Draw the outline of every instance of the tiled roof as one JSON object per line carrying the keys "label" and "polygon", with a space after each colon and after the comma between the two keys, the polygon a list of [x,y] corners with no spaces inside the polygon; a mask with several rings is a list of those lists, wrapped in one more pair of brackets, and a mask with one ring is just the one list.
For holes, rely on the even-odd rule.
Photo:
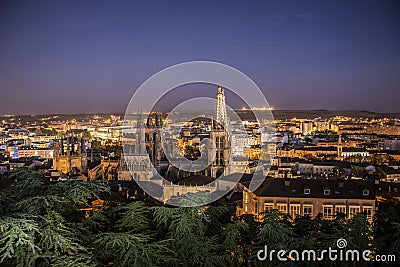
{"label": "tiled roof", "polygon": [[[263,183],[254,193],[258,196],[271,197],[286,197],[309,198],[329,198],[352,199],[375,199],[374,190],[374,181],[368,180],[357,180],[315,179],[291,179],[267,178]],[[249,181],[242,184],[248,188]],[[310,189],[309,194],[305,194],[305,189]],[[329,194],[325,194],[324,190],[329,190]],[[368,195],[363,195],[367,192],[368,190]]]}

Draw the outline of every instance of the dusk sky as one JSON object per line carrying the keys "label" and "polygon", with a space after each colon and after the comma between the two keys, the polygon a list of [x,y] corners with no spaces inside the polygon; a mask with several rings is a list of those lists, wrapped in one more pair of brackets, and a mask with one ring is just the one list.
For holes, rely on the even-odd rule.
{"label": "dusk sky", "polygon": [[[124,112],[128,103],[136,88],[149,77],[164,68],[179,63],[196,60],[209,60],[223,63],[239,69],[253,79],[264,93],[270,105],[276,109],[359,109],[380,112],[400,112],[400,1],[378,1],[33,1],[0,1],[0,114],[92,113],[101,112]],[[195,91],[189,88],[187,94]]]}

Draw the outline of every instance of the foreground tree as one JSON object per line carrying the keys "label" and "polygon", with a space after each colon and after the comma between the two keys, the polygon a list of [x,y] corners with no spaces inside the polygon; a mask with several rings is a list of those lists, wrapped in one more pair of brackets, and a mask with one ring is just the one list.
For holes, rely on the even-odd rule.
{"label": "foreground tree", "polygon": [[[169,251],[163,243],[153,240],[151,232],[147,230],[150,224],[146,217],[149,210],[141,203],[133,203],[123,207],[111,207],[105,206],[88,218],[86,212],[81,209],[89,206],[92,200],[98,199],[98,194],[107,190],[104,186],[97,182],[64,181],[53,184],[46,181],[42,174],[25,169],[14,172],[12,177],[17,183],[13,186],[0,192],[0,266],[103,266],[111,263],[115,266],[153,266],[165,260],[164,252]],[[120,217],[115,221],[114,216]]]}
{"label": "foreground tree", "polygon": [[[153,209],[154,213],[154,219],[157,224],[157,228],[161,239],[167,240],[169,246],[175,253],[175,257],[165,266],[218,266],[225,265],[226,260],[224,253],[219,253],[224,249],[218,241],[218,236],[211,234],[210,227],[218,227],[217,225],[209,223],[215,219],[221,219],[217,213],[223,212],[218,208],[211,206],[209,207],[195,206],[197,202],[207,197],[203,192],[199,194],[190,194],[179,199],[180,203],[188,207],[178,207],[174,208],[162,207],[156,207]],[[215,216],[210,216],[212,214]]]}
{"label": "foreground tree", "polygon": [[172,256],[174,256],[174,252],[168,248],[168,242],[163,240],[159,241],[155,240],[155,231],[151,228],[150,213],[150,209],[141,202],[134,202],[120,208],[117,208],[117,212],[120,217],[115,224],[111,224],[107,232],[101,232],[93,235],[92,241],[95,248],[97,258],[106,263],[108,262],[113,263],[113,266],[149,266],[164,265],[170,261]]}
{"label": "foreground tree", "polygon": [[[333,220],[324,220],[320,214],[316,218],[304,217],[292,218],[275,210],[269,211],[256,218],[248,214],[235,218],[227,207],[219,205],[197,206],[207,200],[208,194],[203,192],[183,196],[177,200],[182,207],[153,206],[143,197],[142,201],[117,198],[107,202],[98,210],[91,209],[91,201],[99,199],[100,194],[108,191],[105,186],[97,182],[64,181],[55,183],[48,182],[42,174],[21,168],[10,177],[16,182],[13,186],[0,192],[0,266],[171,266],[356,266],[361,262],[332,262],[327,259],[318,262],[306,261],[277,261],[276,252],[281,249],[288,253],[293,249],[299,251],[325,249],[329,247],[336,248],[336,241],[340,238],[346,239],[348,249],[369,250],[385,255],[392,254],[399,257],[400,235],[399,204],[393,199],[381,203],[372,228],[362,213],[348,220],[344,214],[340,214]],[[266,246],[276,251],[274,260],[259,261],[256,254]]]}
{"label": "foreground tree", "polygon": [[66,181],[55,184],[47,183],[42,174],[26,169],[22,169],[15,172],[11,178],[16,180],[16,185],[0,192],[0,263],[4,266],[65,266],[72,262],[74,266],[96,266],[96,261],[93,255],[93,251],[83,243],[72,224],[84,220],[84,213],[79,211],[78,208],[88,204],[88,200],[97,198],[97,194],[106,189],[98,183],[90,183]]}
{"label": "foreground tree", "polygon": [[397,260],[400,261],[400,209],[399,200],[392,198],[387,198],[384,202],[380,203],[378,211],[374,219],[374,235],[377,246],[377,253],[384,255],[395,255]]}

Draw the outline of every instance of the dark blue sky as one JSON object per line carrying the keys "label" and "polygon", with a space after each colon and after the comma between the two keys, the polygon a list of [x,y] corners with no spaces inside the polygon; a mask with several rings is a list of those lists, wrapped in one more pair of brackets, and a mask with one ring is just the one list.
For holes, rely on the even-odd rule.
{"label": "dark blue sky", "polygon": [[1,1],[0,8],[0,114],[82,113],[87,112],[123,112],[135,89],[145,80],[156,72],[171,65],[191,60],[213,60],[230,65],[249,75],[264,92],[271,106],[280,109],[361,109],[382,112],[400,112],[400,5],[398,1],[137,1],[40,1]]}

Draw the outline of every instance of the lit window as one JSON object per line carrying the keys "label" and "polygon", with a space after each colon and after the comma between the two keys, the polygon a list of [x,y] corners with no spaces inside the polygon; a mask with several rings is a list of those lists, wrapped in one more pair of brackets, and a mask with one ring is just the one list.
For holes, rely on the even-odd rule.
{"label": "lit window", "polygon": [[265,203],[264,206],[264,210],[267,211],[275,209],[274,208],[274,204],[272,203]]}
{"label": "lit window", "polygon": [[295,219],[296,216],[299,215],[300,215],[300,204],[291,204],[290,207],[290,211],[289,213],[292,218]]}
{"label": "lit window", "polygon": [[324,205],[323,208],[323,218],[329,220],[330,220],[334,218],[333,211],[333,206],[331,205]]}
{"label": "lit window", "polygon": [[311,205],[303,205],[303,214],[304,216],[308,216],[312,217],[313,213],[313,206]]}
{"label": "lit window", "polygon": [[248,192],[245,192],[244,195],[244,199],[243,200],[245,204],[248,204],[249,203],[249,199]]}
{"label": "lit window", "polygon": [[357,213],[360,213],[360,207],[358,206],[350,206],[349,209],[349,218],[353,218]]}
{"label": "lit window", "polygon": [[373,215],[373,208],[371,207],[363,207],[363,211],[366,217],[369,221],[372,221]]}
{"label": "lit window", "polygon": [[346,206],[342,205],[337,205],[336,204],[335,209],[336,214],[341,213],[346,214]]}
{"label": "lit window", "polygon": [[282,213],[287,213],[287,204],[277,204],[278,211]]}

